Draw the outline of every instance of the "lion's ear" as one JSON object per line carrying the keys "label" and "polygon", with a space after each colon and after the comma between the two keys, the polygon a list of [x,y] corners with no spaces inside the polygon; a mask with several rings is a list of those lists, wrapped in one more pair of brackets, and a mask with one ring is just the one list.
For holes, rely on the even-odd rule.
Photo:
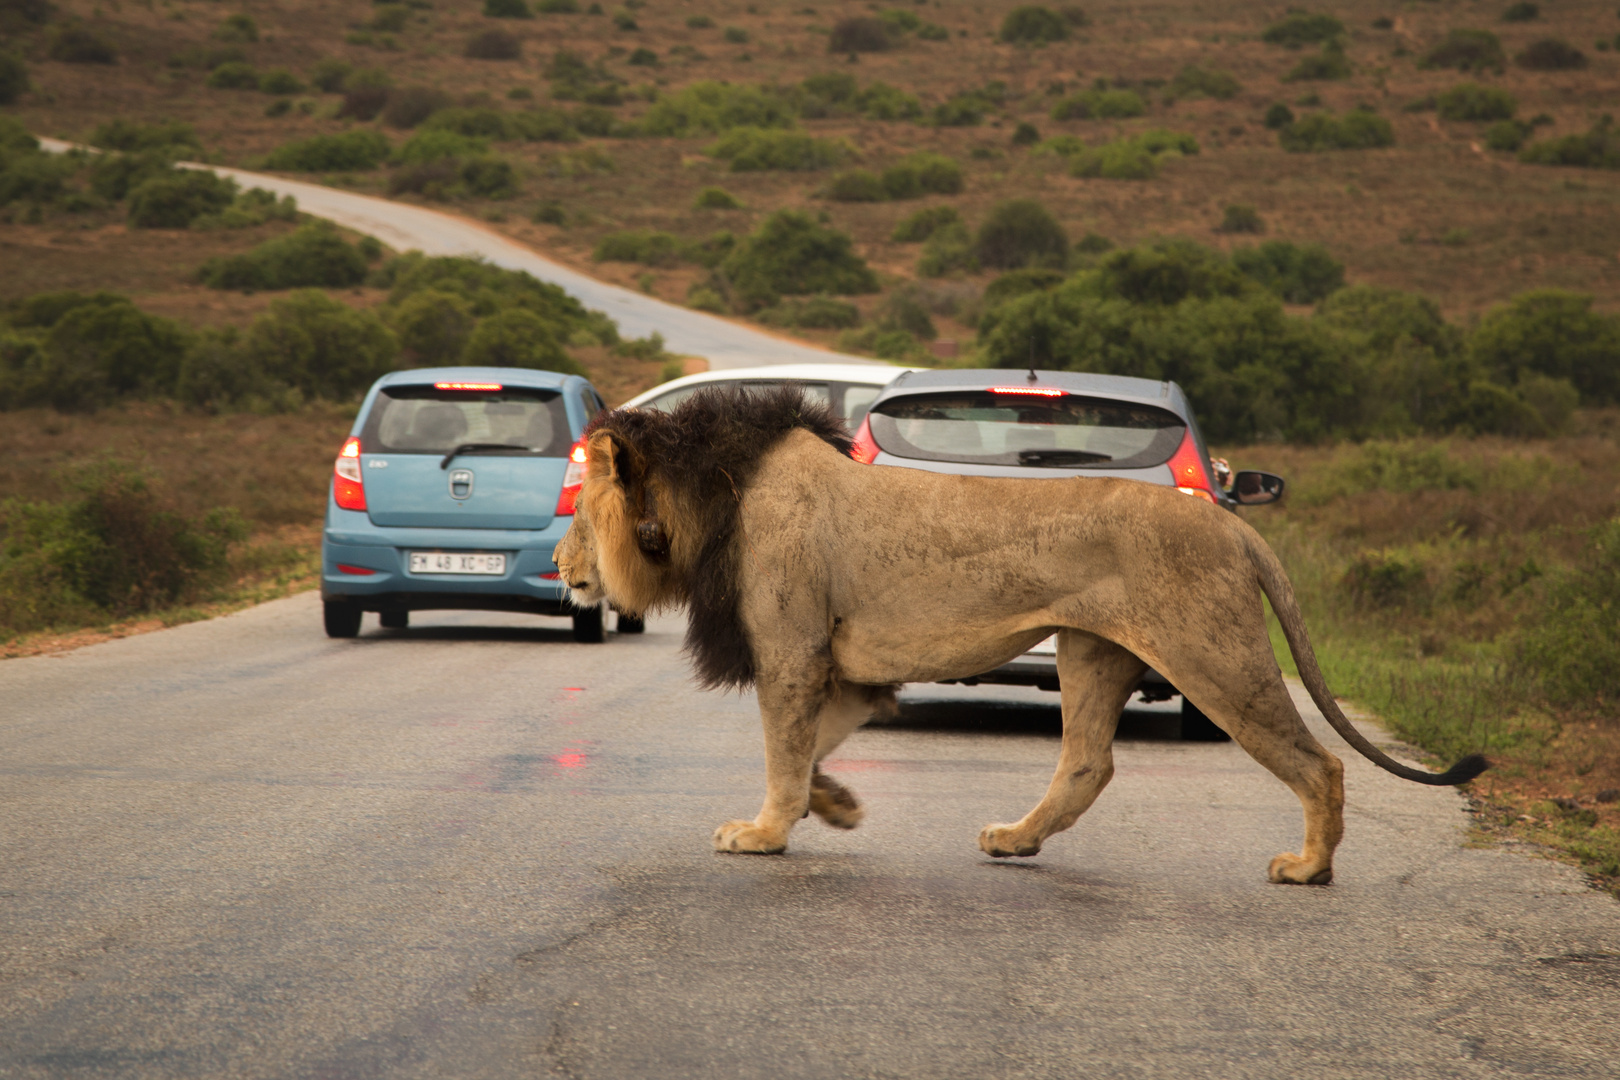
{"label": "lion's ear", "polygon": [[627,483],[628,478],[622,475],[623,453],[618,441],[607,431],[598,431],[588,438],[586,449],[586,464],[587,476],[594,479],[603,479],[617,482],[622,486]]}

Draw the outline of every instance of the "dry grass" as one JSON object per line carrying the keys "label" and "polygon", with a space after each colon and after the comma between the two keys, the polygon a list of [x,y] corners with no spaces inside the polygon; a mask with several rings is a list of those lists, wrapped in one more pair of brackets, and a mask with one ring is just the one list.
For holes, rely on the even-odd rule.
{"label": "dry grass", "polygon": [[[1620,30],[1612,4],[1595,0],[1559,5],[1534,23],[1503,23],[1495,2],[1410,6],[1387,32],[1370,28],[1386,4],[1327,4],[1348,26],[1352,80],[1317,84],[1280,82],[1299,55],[1257,39],[1273,12],[1249,8],[1213,9],[1185,0],[1091,10],[1094,22],[1069,42],[1033,50],[997,44],[990,33],[1014,0],[987,5],[925,5],[918,13],[951,29],[948,42],[915,41],[853,63],[826,53],[824,29],[843,16],[867,13],[866,4],[805,7],[782,0],[703,6],[718,24],[747,29],[751,44],[726,44],[717,29],[688,30],[693,4],[642,8],[637,32],[618,32],[608,18],[560,15],[500,23],[526,40],[519,62],[479,62],[459,55],[467,34],[490,24],[472,3],[416,13],[392,50],[342,44],[345,32],[372,17],[371,3],[285,0],[253,7],[264,40],[246,48],[254,64],[306,72],[314,57],[328,54],[389,69],[398,84],[428,84],[504,106],[507,91],[520,87],[546,99],[540,67],[559,46],[577,50],[630,81],[669,90],[698,79],[787,83],[827,69],[892,82],[932,102],[997,79],[1010,87],[1006,109],[983,126],[951,129],[847,119],[808,122],[814,133],[849,137],[876,166],[916,148],[948,152],[967,165],[968,191],[952,200],[972,222],[1003,197],[1031,196],[1045,200],[1076,237],[1093,230],[1125,245],[1159,234],[1190,234],[1220,247],[1231,243],[1212,231],[1227,203],[1256,205],[1274,237],[1323,242],[1348,264],[1350,281],[1391,285],[1432,295],[1452,316],[1465,317],[1528,287],[1555,285],[1594,291],[1605,308],[1620,302],[1620,219],[1610,211],[1620,180],[1616,174],[1527,166],[1481,150],[1482,125],[1438,122],[1433,113],[1403,113],[1399,106],[1455,84],[1457,72],[1417,70],[1416,55],[1453,27],[1483,27],[1498,33],[1509,56],[1536,37],[1562,36],[1588,52],[1592,66],[1573,73],[1508,72],[1487,78],[1518,95],[1521,115],[1550,114],[1557,134],[1586,129],[1620,89],[1620,54],[1592,51],[1592,41]],[[243,164],[289,138],[346,126],[328,117],[336,98],[321,98],[315,115],[266,119],[264,94],[203,88],[201,73],[163,67],[168,55],[206,40],[222,10],[202,1],[99,7],[77,0],[61,5],[103,26],[124,46],[125,60],[114,69],[43,62],[33,65],[40,92],[25,99],[16,112],[41,132],[76,137],[109,116],[186,119],[220,160]],[[585,268],[597,237],[612,229],[654,226],[692,237],[719,227],[742,229],[781,205],[813,205],[818,174],[727,174],[701,153],[707,140],[596,140],[621,166],[612,177],[555,178],[548,167],[559,147],[503,146],[532,170],[523,199],[501,208],[469,202],[471,212],[505,209],[510,230]],[[1152,125],[1191,131],[1205,153],[1170,165],[1155,182],[1079,180],[1008,142],[1020,120],[1094,141]],[[1149,115],[1132,121],[1050,121],[1051,85],[1080,88],[1096,77],[1165,81],[1193,61],[1231,71],[1246,89],[1231,101],[1188,100],[1168,105],[1151,89]],[[1395,123],[1398,145],[1386,150],[1315,155],[1286,155],[1259,121],[1267,106],[1313,92],[1336,111],[1371,103]],[[895,222],[918,203],[824,206],[875,265],[897,277],[909,276],[917,250],[886,240]],[[564,229],[518,225],[538,199],[555,199],[586,222]],[[690,209],[696,190],[717,181],[742,198],[748,210],[726,213]],[[692,272],[657,273],[654,288],[665,297],[682,297]],[[646,45],[660,54],[657,68],[629,66],[627,52]],[[609,266],[603,275],[632,285],[640,269]],[[974,147],[993,153],[991,160],[969,160]],[[631,118],[646,106],[636,103],[617,110]]]}

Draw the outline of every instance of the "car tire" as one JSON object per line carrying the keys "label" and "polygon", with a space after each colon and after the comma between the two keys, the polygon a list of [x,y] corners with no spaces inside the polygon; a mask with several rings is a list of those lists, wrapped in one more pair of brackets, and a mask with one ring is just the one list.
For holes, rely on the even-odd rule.
{"label": "car tire", "polygon": [[1217,725],[1201,710],[1183,695],[1181,709],[1181,740],[1186,741],[1215,742],[1231,741],[1231,736]]}
{"label": "car tire", "polygon": [[573,636],[576,641],[583,643],[603,643],[606,636],[603,608],[599,606],[576,612],[573,616]]}
{"label": "car tire", "polygon": [[325,632],[330,638],[353,638],[357,636],[361,627],[362,610],[357,604],[341,601],[328,601],[323,603],[323,617]]}
{"label": "car tire", "polygon": [[385,629],[396,630],[402,630],[408,628],[410,615],[409,610],[398,610],[394,611],[384,611],[379,614],[380,625]]}
{"label": "car tire", "polygon": [[643,618],[628,615],[623,613],[618,613],[616,621],[616,632],[620,634],[640,634],[645,632],[645,622]]}

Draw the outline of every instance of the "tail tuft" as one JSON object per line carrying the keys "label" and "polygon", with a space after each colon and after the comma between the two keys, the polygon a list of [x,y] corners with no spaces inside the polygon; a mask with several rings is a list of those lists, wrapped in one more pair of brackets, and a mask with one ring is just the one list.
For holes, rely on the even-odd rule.
{"label": "tail tuft", "polygon": [[1436,775],[1430,783],[1439,786],[1452,786],[1464,784],[1474,779],[1484,772],[1490,766],[1487,758],[1481,754],[1471,754],[1459,760],[1443,773]]}

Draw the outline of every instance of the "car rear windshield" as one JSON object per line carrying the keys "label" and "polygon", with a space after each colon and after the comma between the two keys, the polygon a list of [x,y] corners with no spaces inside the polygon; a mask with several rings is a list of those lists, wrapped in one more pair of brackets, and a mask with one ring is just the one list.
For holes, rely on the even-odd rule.
{"label": "car rear windshield", "polygon": [[461,446],[479,444],[479,452],[566,457],[572,445],[564,401],[559,391],[511,387],[490,391],[443,390],[430,386],[389,386],[376,397],[360,438],[366,453],[412,453],[445,454]]}
{"label": "car rear windshield", "polygon": [[1165,464],[1179,446],[1187,425],[1170,411],[1118,401],[1073,395],[1041,396],[1029,393],[996,393],[987,390],[908,395],[879,403],[871,413],[871,434],[883,452],[912,459],[1031,467],[1072,468],[1143,468]]}

